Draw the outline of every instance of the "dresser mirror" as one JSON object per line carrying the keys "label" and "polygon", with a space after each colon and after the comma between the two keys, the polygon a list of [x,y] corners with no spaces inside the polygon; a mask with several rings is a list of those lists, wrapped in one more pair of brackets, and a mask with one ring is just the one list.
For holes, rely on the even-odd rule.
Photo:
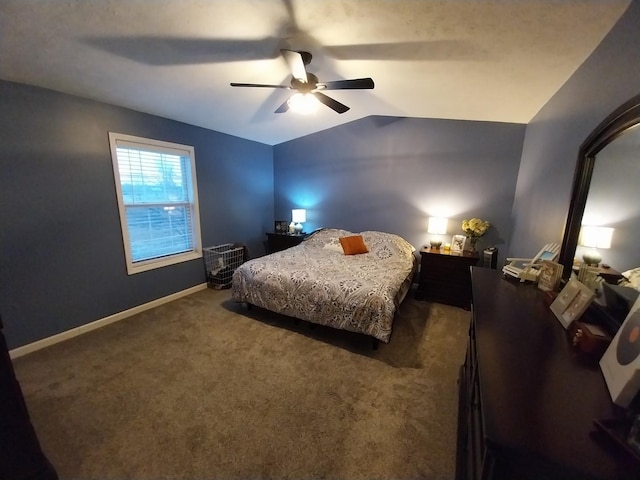
{"label": "dresser mirror", "polygon": [[614,228],[610,249],[601,251],[604,263],[621,272],[640,266],[640,95],[637,95],[614,111],[594,130],[580,147],[572,189],[571,199],[559,261],[564,267],[563,277],[568,279],[572,270],[575,257],[581,258],[584,247],[578,245],[581,224]]}

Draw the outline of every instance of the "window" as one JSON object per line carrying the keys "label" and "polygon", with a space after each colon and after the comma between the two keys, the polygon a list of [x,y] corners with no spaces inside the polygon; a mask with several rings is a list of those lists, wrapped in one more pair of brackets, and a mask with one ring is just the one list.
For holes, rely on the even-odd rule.
{"label": "window", "polygon": [[194,147],[109,132],[109,135],[128,275],[202,257],[201,248]]}

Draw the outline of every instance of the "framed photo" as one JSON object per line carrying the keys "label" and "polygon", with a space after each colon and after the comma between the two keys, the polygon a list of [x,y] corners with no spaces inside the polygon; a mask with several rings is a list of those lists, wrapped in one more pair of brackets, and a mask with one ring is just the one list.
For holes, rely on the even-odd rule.
{"label": "framed photo", "polygon": [[595,296],[594,292],[572,276],[567,284],[549,307],[566,330],[570,324],[581,316]]}
{"label": "framed photo", "polygon": [[563,265],[549,260],[543,260],[539,269],[538,282],[538,287],[540,290],[553,292],[558,288],[561,278],[563,270]]}
{"label": "framed photo", "polygon": [[284,234],[288,233],[289,226],[287,221],[275,221],[274,226],[274,232]]}
{"label": "framed photo", "polygon": [[453,235],[451,243],[451,249],[450,247],[451,252],[455,252],[462,253],[464,250],[466,239],[467,238],[463,235]]}

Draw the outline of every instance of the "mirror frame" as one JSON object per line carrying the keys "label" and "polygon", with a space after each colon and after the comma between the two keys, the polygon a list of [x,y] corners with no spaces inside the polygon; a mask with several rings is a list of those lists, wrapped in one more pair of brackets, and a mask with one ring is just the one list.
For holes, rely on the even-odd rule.
{"label": "mirror frame", "polygon": [[619,107],[603,121],[599,125],[587,138],[580,147],[574,175],[571,198],[560,254],[559,261],[563,266],[563,279],[568,280],[571,274],[582,221],[594,168],[596,155],[610,143],[630,128],[640,123],[640,93]]}

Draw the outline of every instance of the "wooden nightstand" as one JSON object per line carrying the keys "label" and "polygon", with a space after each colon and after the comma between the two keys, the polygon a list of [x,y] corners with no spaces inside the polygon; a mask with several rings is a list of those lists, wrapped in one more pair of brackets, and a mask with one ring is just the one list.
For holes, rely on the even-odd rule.
{"label": "wooden nightstand", "polygon": [[309,235],[307,234],[292,234],[270,233],[266,233],[267,237],[267,254],[273,253],[279,251],[298,245]]}
{"label": "wooden nightstand", "polygon": [[426,300],[458,306],[470,310],[471,300],[471,286],[470,267],[477,265],[480,254],[471,252],[455,253],[441,249],[423,248],[420,252],[421,260],[419,283],[416,293],[416,300]]}

